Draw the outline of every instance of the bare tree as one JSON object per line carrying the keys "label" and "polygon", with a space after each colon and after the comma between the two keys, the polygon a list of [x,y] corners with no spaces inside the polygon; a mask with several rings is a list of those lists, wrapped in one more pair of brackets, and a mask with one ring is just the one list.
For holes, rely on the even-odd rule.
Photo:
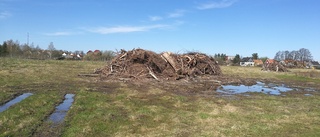
{"label": "bare tree", "polygon": [[284,55],[284,60],[290,59],[289,56],[290,53],[288,50],[284,51],[283,55],[284,53],[283,57]]}
{"label": "bare tree", "polygon": [[48,45],[48,50],[52,51],[56,49],[55,48],[53,42],[49,42],[51,43]]}
{"label": "bare tree", "polygon": [[8,47],[8,50],[10,57],[17,56],[21,55],[22,54],[22,50],[21,52],[19,41],[7,40],[6,43]]}
{"label": "bare tree", "polygon": [[274,59],[278,61],[282,60],[282,51],[278,51],[275,56]]}
{"label": "bare tree", "polygon": [[31,46],[30,48],[28,45],[29,44],[25,44],[21,46],[21,49],[23,53],[24,57],[29,58],[31,58],[32,52]]}
{"label": "bare tree", "polygon": [[54,44],[53,46],[53,42],[50,42],[49,46],[48,44],[48,50],[47,48],[48,51],[47,52],[49,56],[50,60],[52,57],[52,53],[55,49]]}
{"label": "bare tree", "polygon": [[292,52],[286,51],[278,51],[275,56],[274,59],[280,61],[280,60],[284,60],[289,59],[299,61],[309,61],[313,60],[312,56],[309,50],[304,48],[301,48],[301,49],[297,51],[296,50],[290,51]]}
{"label": "bare tree", "polygon": [[290,52],[289,55],[290,58],[288,59],[297,60],[298,60],[300,56],[299,52],[294,50]]}
{"label": "bare tree", "polygon": [[299,60],[302,61],[312,61],[312,56],[309,50],[304,48],[302,48],[298,51],[300,56]]}

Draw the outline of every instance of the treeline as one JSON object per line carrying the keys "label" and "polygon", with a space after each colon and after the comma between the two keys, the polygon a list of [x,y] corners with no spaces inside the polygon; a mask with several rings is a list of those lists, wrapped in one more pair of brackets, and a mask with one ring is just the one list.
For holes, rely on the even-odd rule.
{"label": "treeline", "polygon": [[288,51],[289,50],[283,51],[278,51],[275,56],[274,59],[278,61],[287,60],[304,61],[312,61],[313,59],[311,52],[308,49],[302,48],[298,50]]}
{"label": "treeline", "polygon": [[[241,61],[243,58],[238,54],[237,54],[234,56],[227,56],[227,55],[222,53],[218,53],[213,56],[216,61],[221,65],[226,65],[239,66]],[[263,62],[267,60],[269,58],[265,57],[259,57],[258,53],[253,53],[251,57],[244,57],[247,58],[252,58],[254,60],[262,60]]]}
{"label": "treeline", "polygon": [[31,45],[25,44],[20,44],[19,41],[7,40],[0,44],[0,57],[24,58],[27,59],[37,59],[41,60],[46,59],[54,59],[81,60],[86,60],[103,61],[110,60],[115,56],[115,52],[107,50],[105,51],[95,50],[95,52],[90,52],[86,53],[82,51],[74,51],[58,50],[54,48],[53,42],[50,42],[47,49],[42,49],[38,46],[35,47],[32,43]]}
{"label": "treeline", "polygon": [[63,53],[67,51],[57,50],[55,49],[53,44],[52,41],[49,45],[47,50],[42,49],[38,46],[34,47],[33,43],[29,46],[28,44],[20,44],[19,41],[7,40],[8,41],[4,41],[3,44],[0,44],[0,57],[11,57],[18,58],[37,59],[56,59],[62,56]]}
{"label": "treeline", "polygon": [[[278,51],[273,59],[280,62],[280,61],[289,60],[303,62],[308,62],[313,61],[313,57],[311,53],[308,49],[302,48],[298,50],[288,51],[289,50],[283,51]],[[269,58],[267,57],[260,57],[259,58],[258,53],[253,53],[251,57],[245,57],[243,58],[239,56],[239,54],[234,55],[236,56],[226,56],[228,55],[221,53],[219,53],[214,55],[215,60],[221,65],[240,65],[240,62],[245,60],[242,60],[246,58],[250,58],[253,60],[260,60],[263,62],[264,62]]]}

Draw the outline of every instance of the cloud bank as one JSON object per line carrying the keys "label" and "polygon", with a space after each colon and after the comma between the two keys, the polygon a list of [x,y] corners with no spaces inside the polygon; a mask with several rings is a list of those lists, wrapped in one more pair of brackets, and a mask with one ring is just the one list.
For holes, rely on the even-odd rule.
{"label": "cloud bank", "polygon": [[43,35],[52,36],[68,36],[74,34],[70,32],[54,32],[52,33],[46,33]]}
{"label": "cloud bank", "polygon": [[102,27],[90,29],[88,29],[86,30],[94,33],[105,34],[124,33],[137,32],[149,31],[155,29],[162,29],[168,27],[168,25],[156,24],[158,25],[141,26],[124,26],[108,27]]}
{"label": "cloud bank", "polygon": [[173,12],[168,14],[168,18],[175,18],[184,16],[184,15],[186,11],[184,10],[177,10]]}
{"label": "cloud bank", "polygon": [[237,0],[223,0],[219,2],[212,2],[214,1],[210,2],[201,4],[197,6],[197,9],[202,10],[212,9],[221,8],[226,8],[232,6],[235,2],[236,4]]}
{"label": "cloud bank", "polygon": [[157,16],[151,16],[150,15],[149,20],[154,21],[158,21],[163,19],[163,17]]}
{"label": "cloud bank", "polygon": [[9,12],[7,11],[4,11],[0,12],[0,19],[4,19],[12,16],[13,15]]}

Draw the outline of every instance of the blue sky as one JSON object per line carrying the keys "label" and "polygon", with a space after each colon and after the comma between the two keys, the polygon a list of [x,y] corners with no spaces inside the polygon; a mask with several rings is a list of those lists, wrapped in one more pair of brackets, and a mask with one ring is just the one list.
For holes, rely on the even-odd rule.
{"label": "blue sky", "polygon": [[55,48],[70,51],[81,50],[85,51],[98,49],[101,50],[113,50],[141,48],[157,52],[170,51],[176,53],[182,53],[190,51],[196,51],[209,54],[222,53],[229,55],[251,56],[254,53],[258,53],[260,57],[266,56],[272,59],[277,51],[289,50],[290,51],[302,48],[306,48],[310,50],[315,60],[320,60],[320,0],[0,0],[0,42],[11,39],[20,41],[20,43],[27,43],[27,35],[29,32],[29,42],[44,49],[48,47],[49,43],[53,42]]}

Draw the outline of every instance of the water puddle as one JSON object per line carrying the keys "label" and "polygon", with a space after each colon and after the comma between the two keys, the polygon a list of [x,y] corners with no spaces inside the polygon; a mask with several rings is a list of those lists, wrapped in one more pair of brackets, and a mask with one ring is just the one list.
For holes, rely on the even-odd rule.
{"label": "water puddle", "polygon": [[65,117],[67,112],[70,108],[74,100],[74,98],[73,100],[74,94],[66,94],[65,96],[65,100],[58,106],[56,108],[55,112],[51,114],[48,120],[54,123],[58,123],[63,122],[64,117]]}
{"label": "water puddle", "polygon": [[28,97],[34,94],[30,93],[25,93],[13,99],[5,104],[1,106],[0,107],[0,113],[6,110],[11,106],[17,103],[18,103]]}
{"label": "water puddle", "polygon": [[294,90],[295,89],[290,88],[283,84],[282,85],[278,85],[270,83],[271,84],[266,84],[258,81],[256,85],[249,86],[241,85],[237,86],[233,85],[222,85],[218,90],[217,88],[217,92],[229,94],[238,94],[250,92],[259,92],[272,95],[279,95],[282,93],[280,92],[285,92]]}

